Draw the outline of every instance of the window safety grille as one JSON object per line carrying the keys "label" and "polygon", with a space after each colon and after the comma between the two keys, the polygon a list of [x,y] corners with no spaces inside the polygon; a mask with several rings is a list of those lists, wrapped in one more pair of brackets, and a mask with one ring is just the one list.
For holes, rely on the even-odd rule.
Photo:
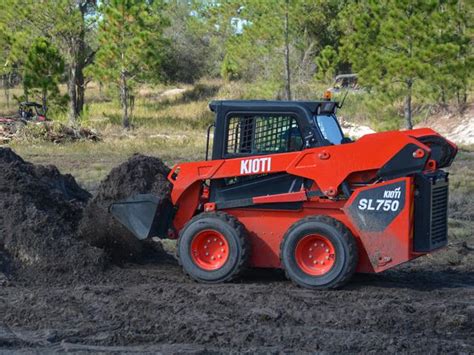
{"label": "window safety grille", "polygon": [[228,130],[226,150],[226,154],[230,155],[239,154],[254,154],[284,152],[300,150],[302,147],[303,141],[297,125],[296,119],[291,116],[271,116],[234,116],[229,119],[228,124]]}

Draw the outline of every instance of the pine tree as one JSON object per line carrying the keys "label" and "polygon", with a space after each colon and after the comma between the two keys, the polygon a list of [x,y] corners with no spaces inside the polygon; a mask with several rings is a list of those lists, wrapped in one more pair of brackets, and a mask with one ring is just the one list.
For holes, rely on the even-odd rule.
{"label": "pine tree", "polygon": [[472,41],[473,36],[472,25],[474,18],[474,3],[470,1],[456,0],[458,1],[448,1],[442,4],[441,9],[440,18],[441,18],[438,35],[436,38],[439,43],[448,43],[452,46],[452,50],[444,53],[437,63],[437,74],[433,81],[434,93],[443,106],[447,107],[450,100],[455,99],[460,113],[466,108],[470,82],[472,80],[474,67],[474,59]]}
{"label": "pine tree", "polygon": [[84,69],[92,62],[95,51],[90,46],[91,34],[95,29],[94,22],[96,18],[94,14],[97,0],[62,0],[48,1],[26,0],[4,0],[9,2],[8,11],[12,19],[21,25],[21,32],[25,32],[31,43],[36,37],[46,37],[58,49],[65,62],[69,102],[69,120],[71,124],[75,124],[83,109],[85,86]]}
{"label": "pine tree", "polygon": [[318,57],[317,57],[315,61],[318,68],[317,76],[316,74],[317,79],[322,80],[326,82],[333,80],[339,63],[338,53],[336,51],[332,46],[326,46],[320,53]]}
{"label": "pine tree", "polygon": [[328,0],[229,0],[220,2],[218,6],[210,6],[211,17],[215,19],[218,31],[227,35],[225,46],[226,53],[222,63],[221,75],[225,78],[242,78],[248,80],[262,79],[266,81],[273,80],[280,83],[284,93],[284,98],[290,99],[294,98],[293,82],[311,80],[312,76],[310,72],[314,69],[314,59],[323,48],[331,43],[337,38],[337,31],[331,18],[335,19],[335,15],[343,5],[339,2]]}
{"label": "pine tree", "polygon": [[439,29],[442,24],[440,2],[432,0],[393,0],[367,1],[354,2],[347,8],[343,15],[345,24],[346,34],[342,41],[344,51],[363,84],[379,89],[395,98],[404,98],[404,115],[406,123],[406,128],[411,129],[413,125],[412,114],[412,101],[415,94],[423,93],[437,75],[439,64],[445,57],[450,55],[455,49],[451,43],[439,40]]}
{"label": "pine tree", "polygon": [[103,2],[101,9],[102,18],[98,34],[99,49],[96,54],[93,72],[98,79],[114,85],[119,89],[120,101],[123,113],[122,123],[124,128],[130,128],[130,104],[135,84],[144,78],[158,80],[160,76],[160,65],[164,55],[163,47],[166,43],[162,35],[163,27],[167,24],[160,11],[162,4],[156,1],[151,4],[138,0],[109,0]]}
{"label": "pine tree", "polygon": [[[21,75],[23,70],[24,64],[31,42],[36,37],[32,30],[27,27],[25,28],[15,15],[15,9],[17,4],[17,0],[5,0],[0,3],[0,74],[3,78],[5,95],[8,106],[10,99],[10,91],[13,79]],[[26,88],[23,84],[25,98],[27,98]]]}
{"label": "pine tree", "polygon": [[27,56],[24,68],[24,77],[25,87],[28,89],[39,89],[43,108],[43,111],[46,112],[48,105],[48,98],[51,97],[55,98],[59,96],[59,90],[58,85],[62,75],[64,72],[64,62],[59,52],[47,39],[38,36],[32,44]]}

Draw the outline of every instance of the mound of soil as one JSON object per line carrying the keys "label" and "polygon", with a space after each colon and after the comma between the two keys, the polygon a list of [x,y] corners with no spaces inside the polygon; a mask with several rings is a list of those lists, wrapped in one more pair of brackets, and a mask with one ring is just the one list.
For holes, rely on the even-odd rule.
{"label": "mound of soil", "polygon": [[126,261],[138,261],[145,255],[147,243],[139,240],[110,214],[108,210],[111,204],[137,194],[152,193],[158,197],[161,205],[169,202],[171,186],[167,179],[170,170],[159,158],[135,154],[127,161],[112,169],[108,176],[100,184],[97,193],[85,208],[83,217],[79,227],[79,235],[90,244],[104,249],[110,255],[113,262],[120,264]]}
{"label": "mound of soil", "polygon": [[34,165],[25,161],[8,148],[0,148],[0,227],[0,250],[9,255],[15,267],[19,269],[28,269],[27,274],[34,278],[38,277],[31,269],[47,272],[50,276],[56,272],[62,273],[83,274],[88,270],[93,272],[104,267],[106,262],[103,252],[78,240],[76,234],[77,225],[81,218],[83,208],[91,194],[79,187],[72,175],[62,175],[55,166]]}

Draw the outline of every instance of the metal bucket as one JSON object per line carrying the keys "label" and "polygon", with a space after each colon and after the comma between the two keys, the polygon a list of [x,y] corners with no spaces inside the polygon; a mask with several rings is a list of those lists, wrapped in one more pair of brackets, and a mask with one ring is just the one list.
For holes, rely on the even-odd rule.
{"label": "metal bucket", "polygon": [[109,211],[113,216],[139,239],[143,240],[149,237],[166,237],[169,228],[171,224],[174,208],[169,200],[164,201],[156,196],[151,194],[137,194],[125,200],[116,202],[109,207]]}

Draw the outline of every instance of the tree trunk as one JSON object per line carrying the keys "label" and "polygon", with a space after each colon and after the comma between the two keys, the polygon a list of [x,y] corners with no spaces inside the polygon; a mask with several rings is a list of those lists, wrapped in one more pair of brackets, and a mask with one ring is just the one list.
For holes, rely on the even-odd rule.
{"label": "tree trunk", "polygon": [[285,89],[287,101],[292,99],[291,90],[291,76],[289,58],[289,4],[289,0],[286,0],[285,23],[285,66],[286,78]]}
{"label": "tree trunk", "polygon": [[83,110],[85,89],[84,83],[85,83],[83,71],[86,65],[86,56],[85,33],[85,19],[87,8],[87,2],[82,1],[78,1],[78,4],[81,15],[80,31],[78,35],[77,43],[76,60],[76,84],[76,97],[75,108],[77,116],[80,116]]}
{"label": "tree trunk", "polygon": [[69,55],[70,60],[69,67],[68,93],[69,97],[69,121],[72,125],[76,124],[78,118],[82,113],[84,104],[85,84],[83,71],[86,65],[86,59],[85,30],[85,17],[87,14],[87,2],[77,0],[77,5],[81,14],[80,30],[70,42]]}
{"label": "tree trunk", "polygon": [[446,94],[446,90],[443,86],[441,89],[440,97],[441,105],[443,108],[447,108],[448,104],[447,106]]}
{"label": "tree trunk", "polygon": [[80,116],[82,113],[84,105],[85,85],[84,75],[83,70],[84,66],[79,64],[76,70],[76,100],[75,107],[77,115]]}
{"label": "tree trunk", "polygon": [[10,72],[9,74],[5,74],[3,77],[4,89],[4,93],[6,101],[6,105],[8,109],[10,106],[10,84],[11,78],[10,80],[11,75]]}
{"label": "tree trunk", "polygon": [[43,88],[42,93],[42,104],[43,112],[46,113],[47,109],[47,89]]}
{"label": "tree trunk", "polygon": [[463,87],[456,90],[456,95],[458,107],[458,112],[462,114],[465,110],[467,106],[467,89],[466,89]]}
{"label": "tree trunk", "polygon": [[23,80],[23,87],[24,101],[27,102],[28,102],[28,95],[29,97],[28,89],[24,81],[24,78]]}
{"label": "tree trunk", "polygon": [[123,123],[123,128],[128,129],[130,126],[128,111],[128,106],[129,102],[128,98],[129,94],[129,90],[126,76],[124,72],[122,72],[121,75],[120,94],[123,113],[123,118],[122,125]]}
{"label": "tree trunk", "polygon": [[408,129],[413,129],[412,116],[412,90],[413,82],[411,79],[406,82],[407,86],[407,93],[405,98],[404,117],[405,115],[406,127]]}
{"label": "tree trunk", "polygon": [[69,99],[69,111],[68,115],[70,124],[75,125],[77,120],[78,114],[77,115],[76,104],[77,97],[76,94],[76,68],[75,57],[70,64],[69,69],[69,76],[67,84]]}

